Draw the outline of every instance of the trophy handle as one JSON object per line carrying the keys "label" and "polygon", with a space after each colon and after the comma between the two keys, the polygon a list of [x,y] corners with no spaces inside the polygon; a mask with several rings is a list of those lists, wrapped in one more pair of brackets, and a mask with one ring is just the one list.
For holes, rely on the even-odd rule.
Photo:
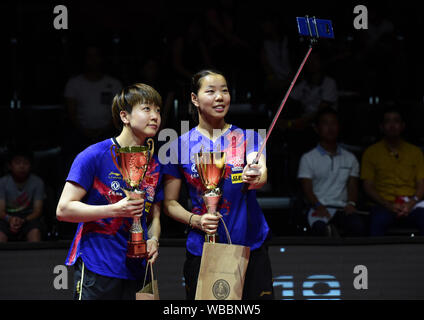
{"label": "trophy handle", "polygon": [[[224,168],[221,173],[221,178],[225,175],[226,169],[226,152],[221,152],[221,156],[219,160],[219,161],[223,161],[224,163]],[[215,158],[214,160],[216,161]]]}
{"label": "trophy handle", "polygon": [[146,140],[147,146],[148,144],[149,154],[149,158],[147,162],[148,163],[149,163],[154,153],[154,142],[153,138],[149,138]]}
{"label": "trophy handle", "polygon": [[120,156],[116,155],[116,153],[115,151],[118,147],[114,144],[112,144],[110,150],[112,159],[116,167],[121,174],[123,178],[124,176],[120,167],[117,162],[117,160],[116,158]]}

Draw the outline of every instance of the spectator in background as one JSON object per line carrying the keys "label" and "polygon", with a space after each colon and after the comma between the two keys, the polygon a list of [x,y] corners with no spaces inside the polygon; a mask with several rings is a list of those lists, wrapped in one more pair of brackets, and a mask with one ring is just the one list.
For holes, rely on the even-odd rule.
{"label": "spectator in background", "polygon": [[100,47],[90,45],[85,49],[84,72],[70,79],[66,84],[64,93],[66,105],[69,117],[76,131],[73,135],[73,139],[77,139],[80,146],[82,140],[87,145],[104,137],[110,136],[113,129],[113,126],[110,108],[114,93],[120,91],[122,87],[120,81],[103,73],[103,56]]}
{"label": "spectator in background", "polygon": [[362,169],[361,176],[365,192],[375,204],[370,213],[371,218],[370,231],[371,236],[383,236],[388,227],[400,219],[406,219],[408,223],[414,225],[419,228],[419,234],[424,236],[424,208],[422,200],[424,193],[424,160],[422,152],[419,148],[403,140],[401,136],[405,126],[401,113],[398,109],[392,107],[384,110],[380,127],[384,139],[369,147],[364,153],[362,159]]}
{"label": "spectator in background", "polygon": [[141,67],[140,75],[136,81],[147,84],[152,87],[156,88],[160,95],[164,97],[163,105],[163,109],[161,121],[161,127],[166,128],[171,127],[175,125],[174,121],[170,120],[174,111],[172,110],[173,102],[175,94],[174,90],[170,88],[170,85],[167,79],[161,76],[162,74],[166,74],[161,72],[161,66],[158,60],[152,57],[146,59]]}
{"label": "spectator in background", "polygon": [[197,70],[211,65],[211,61],[205,41],[204,27],[200,18],[195,18],[187,21],[185,28],[175,39],[172,45],[172,64],[177,77],[177,82],[182,86],[189,81]]}
{"label": "spectator in background", "polygon": [[208,38],[208,49],[211,51],[214,58],[214,66],[229,73],[234,69],[238,69],[237,66],[250,53],[245,49],[249,49],[249,45],[245,40],[241,38],[237,31],[238,14],[240,4],[233,0],[219,0],[207,5],[204,18],[207,24]]}
{"label": "spectator in background", "polygon": [[336,82],[334,79],[326,75],[323,69],[320,54],[318,51],[312,52],[305,66],[305,78],[297,84],[293,89],[290,95],[291,99],[296,101],[300,104],[301,116],[291,120],[282,119],[280,126],[290,129],[303,129],[311,125],[316,114],[321,109],[327,107],[332,107],[337,110],[338,94]]}
{"label": "spectator in background", "polygon": [[290,83],[290,76],[292,71],[288,46],[289,42],[288,36],[283,32],[280,20],[277,16],[270,16],[263,19],[261,26],[264,38],[261,51],[261,60],[265,75],[265,95],[269,108],[274,111],[278,106],[278,102],[280,102],[285,90],[287,90]]}
{"label": "spectator in background", "polygon": [[362,93],[368,95],[376,95],[388,97],[392,99],[398,99],[404,95],[406,91],[410,91],[410,87],[408,81],[408,71],[410,67],[408,64],[408,58],[406,54],[407,45],[401,30],[402,25],[396,17],[399,12],[392,12],[391,6],[381,6],[377,4],[369,4],[368,9],[369,14],[368,25],[368,29],[364,32],[355,34],[357,51],[355,55],[356,60],[357,72],[362,75],[361,88]]}
{"label": "spectator in background", "polygon": [[246,18],[247,12],[244,7],[252,5],[246,1],[222,0],[208,2],[205,6],[204,17],[206,24],[208,50],[212,58],[212,67],[221,70],[227,75],[227,79],[231,84],[232,104],[249,102],[257,91],[259,83],[256,75],[261,71],[258,59],[259,48],[255,47],[256,37],[255,31],[256,26],[250,27],[255,24],[254,19],[258,17],[256,16],[247,23]]}
{"label": "spectator in background", "polygon": [[[198,17],[194,18],[188,17],[182,21],[186,21],[186,25],[176,37],[172,44],[172,64],[175,75],[176,88],[175,89],[175,98],[179,101],[179,105],[186,105],[190,102],[187,99],[187,93],[190,89],[187,84],[190,83],[192,75],[200,69],[211,66],[212,62],[207,44],[208,40],[205,36],[205,29],[203,21]],[[183,108],[177,112],[179,113],[176,118],[186,119],[190,117]],[[166,98],[164,105],[165,110],[164,114],[168,117],[169,113],[167,109]],[[164,119],[164,125],[166,123],[170,124],[167,119]]]}
{"label": "spectator in background", "polygon": [[308,211],[307,216],[313,235],[324,236],[328,234],[328,225],[331,223],[345,230],[346,235],[353,236],[364,235],[365,231],[363,221],[356,212],[356,206],[358,190],[359,166],[358,162],[353,154],[337,145],[339,130],[339,124],[337,112],[329,107],[319,111],[316,118],[316,131],[319,137],[319,145],[302,156],[300,163],[298,174],[303,191],[311,207]]}
{"label": "spectator in background", "polygon": [[6,242],[9,240],[26,240],[30,242],[41,241],[41,225],[40,218],[42,214],[44,195],[44,184],[41,178],[31,173],[32,154],[24,149],[13,151],[9,160],[8,168],[11,172],[0,179],[0,242]]}
{"label": "spectator in background", "polygon": [[311,53],[310,57],[305,66],[305,72],[304,79],[299,82],[293,89],[282,115],[277,122],[277,126],[281,132],[281,136],[284,137],[288,156],[287,165],[287,172],[286,179],[289,187],[295,185],[300,156],[317,145],[317,136],[312,124],[314,118],[319,110],[328,107],[332,107],[337,110],[338,93],[335,80],[325,74],[323,69],[319,50]]}

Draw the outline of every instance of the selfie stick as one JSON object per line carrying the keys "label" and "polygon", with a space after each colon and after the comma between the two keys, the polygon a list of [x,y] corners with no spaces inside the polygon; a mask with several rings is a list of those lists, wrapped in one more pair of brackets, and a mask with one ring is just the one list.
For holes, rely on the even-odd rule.
{"label": "selfie stick", "polygon": [[[310,43],[309,48],[289,87],[276,114],[275,115],[272,122],[268,129],[267,134],[262,144],[260,149],[252,163],[247,165],[257,164],[266,144],[269,137],[289,96],[306,62],[309,57],[313,47],[313,44],[317,42],[319,35],[318,29],[315,16],[313,18],[313,22],[315,34],[314,36],[312,30],[310,23],[310,19],[306,15],[306,21],[309,34]],[[244,183],[242,190],[243,194],[247,191],[248,187],[248,183]]]}

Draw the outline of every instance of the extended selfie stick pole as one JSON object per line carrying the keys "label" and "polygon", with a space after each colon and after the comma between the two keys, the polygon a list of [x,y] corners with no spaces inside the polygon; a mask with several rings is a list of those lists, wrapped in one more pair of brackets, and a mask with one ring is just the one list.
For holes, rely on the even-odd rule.
{"label": "extended selfie stick pole", "polygon": [[[314,22],[316,36],[313,36],[312,29],[307,15],[306,19],[309,32],[310,41],[309,48],[289,87],[283,100],[268,129],[267,134],[262,144],[260,149],[252,163],[247,165],[257,164],[262,153],[264,149],[268,139],[275,125],[294,86],[306,62],[309,57],[313,47],[313,44],[317,42],[318,35],[318,31],[316,21]],[[244,193],[248,190],[248,185],[246,182],[243,186],[242,191]],[[315,20],[315,16],[313,19]]]}

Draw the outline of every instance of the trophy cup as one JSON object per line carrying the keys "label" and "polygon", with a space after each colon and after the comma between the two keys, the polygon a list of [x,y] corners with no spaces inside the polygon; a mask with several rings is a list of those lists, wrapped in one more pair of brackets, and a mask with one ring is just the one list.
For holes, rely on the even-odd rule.
{"label": "trophy cup", "polygon": [[[151,158],[154,150],[154,143],[152,138],[148,138],[147,141],[148,146],[133,146],[118,148],[114,143],[111,147],[110,151],[115,165],[121,174],[127,186],[127,189],[122,188],[126,196],[131,200],[144,199],[145,190],[140,189]],[[143,229],[140,221],[141,215],[134,216],[132,225],[130,229],[130,235],[128,243],[127,257],[134,258],[145,258],[147,255],[146,242],[144,239]]]}
{"label": "trophy cup", "polygon": [[[225,172],[226,158],[226,152],[201,152],[194,154],[194,159],[197,171],[206,190],[202,197],[206,206],[208,213],[215,214],[217,210],[218,205],[221,195],[221,191],[218,187],[219,183]],[[206,234],[205,241],[207,242],[216,243],[216,234]]]}

